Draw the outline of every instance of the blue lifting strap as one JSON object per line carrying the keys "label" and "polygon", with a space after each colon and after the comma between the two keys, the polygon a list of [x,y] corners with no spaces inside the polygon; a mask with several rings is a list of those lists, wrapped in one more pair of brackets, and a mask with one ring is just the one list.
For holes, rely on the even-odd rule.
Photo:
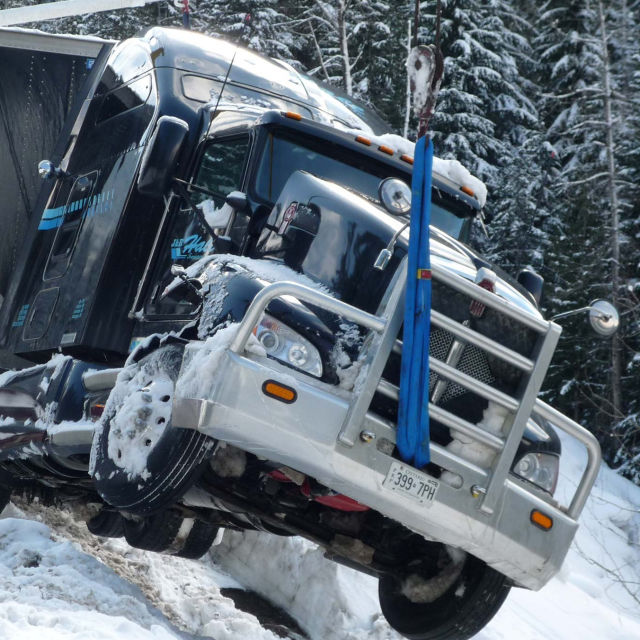
{"label": "blue lifting strap", "polygon": [[408,266],[404,321],[397,442],[398,449],[403,460],[414,464],[419,469],[430,461],[428,404],[429,398],[429,353],[431,290],[431,273],[429,239],[433,153],[433,143],[424,136],[416,142],[412,182],[412,196]]}

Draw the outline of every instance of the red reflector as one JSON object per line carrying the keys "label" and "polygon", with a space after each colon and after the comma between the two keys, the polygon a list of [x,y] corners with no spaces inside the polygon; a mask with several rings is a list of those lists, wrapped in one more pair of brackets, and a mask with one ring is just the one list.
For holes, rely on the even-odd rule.
{"label": "red reflector", "polygon": [[103,404],[95,404],[90,407],[90,418],[93,420],[99,420],[102,415],[104,411],[105,405]]}
{"label": "red reflector", "polygon": [[315,497],[314,500],[319,503],[332,508],[343,511],[356,512],[368,511],[370,508],[342,494],[336,494],[338,495],[320,496]]}
{"label": "red reflector", "polygon": [[[482,267],[477,271],[476,284],[480,287],[492,293],[495,293],[495,285],[497,277],[495,273],[486,267]],[[486,309],[486,305],[474,299],[471,303],[469,308],[470,314],[477,318],[481,318]]]}
{"label": "red reflector", "polygon": [[417,279],[431,279],[431,270],[429,269],[418,269],[417,272]]}

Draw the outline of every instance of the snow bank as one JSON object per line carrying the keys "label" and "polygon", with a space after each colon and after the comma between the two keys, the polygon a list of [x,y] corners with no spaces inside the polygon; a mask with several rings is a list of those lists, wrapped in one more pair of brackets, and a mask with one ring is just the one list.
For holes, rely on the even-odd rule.
{"label": "snow bank", "polygon": [[96,559],[80,552],[69,542],[53,541],[49,528],[40,523],[12,518],[0,520],[0,636],[14,640],[47,638],[47,640],[74,638],[92,638],[98,640],[130,638],[157,640],[180,638],[160,612],[148,604],[138,588],[121,579]]}
{"label": "snow bank", "polygon": [[321,550],[312,543],[297,537],[281,537],[255,532],[240,533],[227,531],[221,544],[212,551],[214,560],[245,585],[284,609],[297,620],[313,640],[389,640],[402,638],[391,630],[380,612],[377,600],[377,580],[371,577],[325,559]]}

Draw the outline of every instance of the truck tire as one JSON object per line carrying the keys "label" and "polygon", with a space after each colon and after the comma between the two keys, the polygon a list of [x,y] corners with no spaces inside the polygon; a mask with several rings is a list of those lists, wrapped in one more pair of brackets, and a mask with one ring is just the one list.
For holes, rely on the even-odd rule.
{"label": "truck tire", "polygon": [[9,504],[13,489],[13,475],[4,469],[0,469],[0,514],[4,509]]}
{"label": "truck tire", "polygon": [[124,520],[124,527],[125,538],[130,546],[155,552],[162,552],[179,557],[190,559],[198,559],[206,553],[214,542],[218,532],[218,527],[212,524],[198,520],[192,521],[191,528],[185,533],[182,526],[188,521],[176,514],[169,512],[163,512],[138,520]]}
{"label": "truck tire", "polygon": [[382,612],[391,627],[410,640],[467,640],[479,632],[497,612],[508,595],[510,587],[509,580],[502,574],[492,569],[479,559],[467,554],[461,570],[451,585],[441,594],[428,602],[413,602],[401,592],[402,580],[408,576],[382,575],[379,581],[379,599]]}
{"label": "truck tire", "polygon": [[102,509],[98,514],[88,520],[86,524],[89,531],[94,535],[101,537],[119,538],[124,535],[123,517],[118,512]]}
{"label": "truck tire", "polygon": [[179,498],[193,483],[203,468],[202,463],[207,457],[214,443],[211,438],[191,429],[172,428],[170,419],[172,396],[180,369],[184,347],[180,344],[168,344],[147,355],[138,362],[128,366],[120,375],[107,403],[101,427],[95,431],[92,453],[92,473],[97,491],[106,502],[120,510],[143,516],[164,510]]}

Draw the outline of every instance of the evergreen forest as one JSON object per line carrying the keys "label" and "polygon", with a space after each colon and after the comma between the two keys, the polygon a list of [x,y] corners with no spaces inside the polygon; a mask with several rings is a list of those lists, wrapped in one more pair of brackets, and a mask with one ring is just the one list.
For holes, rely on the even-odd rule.
{"label": "evergreen forest", "polygon": [[[640,485],[640,84],[640,0],[441,0],[441,47],[445,61],[444,78],[430,128],[437,156],[458,159],[487,184],[489,193],[486,209],[488,238],[478,224],[475,242],[483,253],[514,275],[522,268],[532,268],[546,279],[542,308],[547,317],[584,306],[601,297],[613,302],[621,313],[621,328],[614,338],[601,339],[592,332],[584,314],[563,319],[563,333],[543,390],[544,399],[598,435],[606,462]],[[420,4],[419,28],[415,34],[415,0],[191,0],[190,28],[210,35],[221,36],[284,61],[374,106],[395,132],[415,139],[416,117],[408,112],[406,63],[409,42],[434,43],[437,5],[435,0]],[[182,26],[182,2],[160,2],[140,8],[73,17],[30,26],[47,31],[123,39],[150,25]],[[7,7],[37,3],[19,0],[4,3]]]}

